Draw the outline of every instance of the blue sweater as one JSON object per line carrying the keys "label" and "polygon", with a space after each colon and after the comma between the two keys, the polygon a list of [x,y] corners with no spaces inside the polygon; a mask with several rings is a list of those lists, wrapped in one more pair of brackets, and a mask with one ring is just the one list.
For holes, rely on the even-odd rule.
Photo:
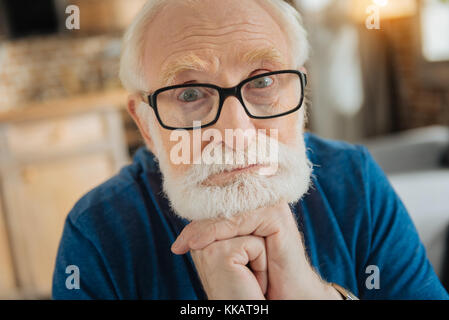
{"label": "blue sweater", "polygon": [[[351,291],[362,299],[449,299],[448,295],[442,286],[426,256],[425,249],[405,208],[382,171],[364,147],[322,139],[310,134],[305,134],[308,156],[314,165],[313,186],[298,204],[292,208],[304,237],[306,250],[314,267],[325,281],[337,283]],[[176,256],[170,250],[171,245],[188,221],[174,215],[161,191],[161,176],[152,154],[143,148],[138,150],[131,165],[123,168],[120,173],[88,193],[76,204],[67,217],[56,260],[53,282],[53,299],[206,299],[190,255]],[[79,289],[65,285],[74,281],[71,264],[79,270]]]}

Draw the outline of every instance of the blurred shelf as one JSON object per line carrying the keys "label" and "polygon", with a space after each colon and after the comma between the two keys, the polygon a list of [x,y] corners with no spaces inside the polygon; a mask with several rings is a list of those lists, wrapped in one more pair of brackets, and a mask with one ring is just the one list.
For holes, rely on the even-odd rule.
{"label": "blurred shelf", "polygon": [[36,103],[30,103],[11,110],[0,112],[0,123],[5,122],[16,122],[38,120],[66,115],[83,113],[95,109],[108,109],[112,108],[117,109],[125,109],[126,107],[127,92],[122,89],[116,89],[102,92],[98,92],[81,95],[71,96],[64,98],[57,99]]}

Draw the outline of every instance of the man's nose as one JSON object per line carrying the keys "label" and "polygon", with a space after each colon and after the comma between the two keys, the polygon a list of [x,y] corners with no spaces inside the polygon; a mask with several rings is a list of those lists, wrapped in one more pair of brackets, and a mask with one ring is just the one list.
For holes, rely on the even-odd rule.
{"label": "man's nose", "polygon": [[220,131],[226,145],[234,150],[241,149],[245,150],[255,137],[256,128],[251,118],[247,115],[241,102],[235,97],[228,97],[223,104],[220,116],[214,127]]}

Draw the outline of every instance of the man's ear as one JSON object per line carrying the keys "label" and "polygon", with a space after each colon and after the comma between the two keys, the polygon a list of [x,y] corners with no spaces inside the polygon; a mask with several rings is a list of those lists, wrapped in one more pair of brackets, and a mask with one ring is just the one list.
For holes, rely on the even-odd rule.
{"label": "man's ear", "polygon": [[138,94],[133,94],[128,96],[127,104],[127,108],[128,112],[134,121],[138,128],[141,134],[144,139],[146,145],[150,150],[150,151],[154,153],[154,143],[149,133],[148,122],[151,119],[141,119],[137,113],[137,109],[142,101],[142,97]]}

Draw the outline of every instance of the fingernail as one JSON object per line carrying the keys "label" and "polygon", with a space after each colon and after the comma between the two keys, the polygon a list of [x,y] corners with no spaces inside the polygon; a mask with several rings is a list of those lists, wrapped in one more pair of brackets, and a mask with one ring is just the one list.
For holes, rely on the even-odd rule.
{"label": "fingernail", "polygon": [[171,249],[172,251],[176,251],[178,250],[180,245],[179,242],[180,241],[175,241],[172,245]]}

